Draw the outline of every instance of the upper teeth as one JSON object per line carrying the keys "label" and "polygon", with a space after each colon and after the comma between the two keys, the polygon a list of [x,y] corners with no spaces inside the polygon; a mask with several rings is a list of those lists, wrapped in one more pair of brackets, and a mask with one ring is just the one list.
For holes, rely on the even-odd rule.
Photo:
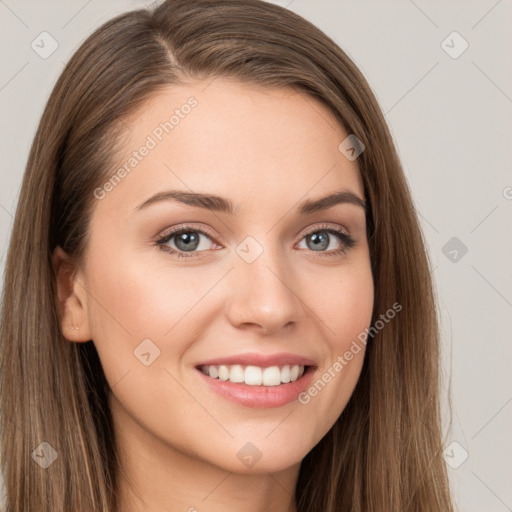
{"label": "upper teeth", "polygon": [[288,383],[296,380],[303,375],[305,367],[300,365],[286,365],[281,367],[275,366],[263,368],[255,366],[246,366],[245,368],[241,365],[202,365],[201,371],[213,378],[218,378],[224,381],[229,381],[235,383],[243,383],[250,385],[276,386],[282,383]]}

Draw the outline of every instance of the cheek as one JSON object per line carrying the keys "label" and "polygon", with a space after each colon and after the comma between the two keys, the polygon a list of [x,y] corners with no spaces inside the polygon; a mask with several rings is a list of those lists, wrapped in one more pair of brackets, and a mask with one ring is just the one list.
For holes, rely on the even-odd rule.
{"label": "cheek", "polygon": [[166,358],[179,359],[189,343],[201,335],[210,320],[206,315],[194,314],[204,308],[201,298],[206,295],[219,278],[219,271],[210,271],[187,268],[172,267],[164,264],[147,265],[147,258],[123,257],[117,253],[116,258],[104,258],[104,263],[96,260],[90,267],[88,283],[88,315],[94,341],[108,377],[114,382],[129,370],[141,366],[134,353],[144,340],[150,340],[155,346],[154,351],[164,353]]}
{"label": "cheek", "polygon": [[338,312],[332,310],[335,320],[335,326],[334,330],[341,335],[337,339],[336,344],[340,344],[342,349],[348,338],[353,339],[369,326],[373,310],[374,295],[373,282],[370,269],[367,272],[354,274],[341,283],[339,293]]}
{"label": "cheek", "polygon": [[374,286],[369,261],[359,260],[356,264],[341,268],[336,272],[324,277],[322,281],[316,281],[316,287],[311,289],[317,290],[311,296],[311,300],[316,301],[316,310],[325,327],[326,338],[330,342],[331,350],[337,352],[344,351],[357,336],[369,326],[373,310],[374,292]]}
{"label": "cheek", "polygon": [[348,402],[356,386],[363,364],[366,346],[363,335],[370,326],[373,308],[374,292],[370,264],[361,266],[357,271],[353,268],[340,271],[336,278],[331,280],[329,286],[324,286],[326,293],[319,293],[310,300],[317,300],[318,314],[324,329],[326,343],[324,356],[311,385],[298,399],[307,412],[306,429],[313,434],[311,442],[316,443],[336,421]]}

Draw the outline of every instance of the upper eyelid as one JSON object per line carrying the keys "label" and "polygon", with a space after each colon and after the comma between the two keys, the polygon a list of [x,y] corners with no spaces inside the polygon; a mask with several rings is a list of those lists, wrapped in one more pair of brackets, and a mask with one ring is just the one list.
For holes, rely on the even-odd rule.
{"label": "upper eyelid", "polygon": [[191,231],[197,231],[211,238],[215,238],[215,235],[211,233],[208,229],[202,227],[198,227],[192,226],[187,224],[182,226],[165,230],[162,234],[158,235],[157,240],[161,240],[165,238],[174,236],[182,232]]}

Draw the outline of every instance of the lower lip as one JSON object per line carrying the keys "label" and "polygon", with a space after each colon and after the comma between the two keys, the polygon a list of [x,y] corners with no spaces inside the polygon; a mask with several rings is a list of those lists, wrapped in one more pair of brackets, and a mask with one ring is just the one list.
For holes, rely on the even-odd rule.
{"label": "lower lip", "polygon": [[315,368],[309,366],[302,376],[295,381],[277,386],[253,386],[242,383],[234,383],[212,378],[206,375],[200,370],[196,368],[196,370],[207,385],[216,392],[229,400],[248,407],[257,408],[270,408],[283,406],[296,400],[300,393],[304,392],[310,384],[312,380]]}

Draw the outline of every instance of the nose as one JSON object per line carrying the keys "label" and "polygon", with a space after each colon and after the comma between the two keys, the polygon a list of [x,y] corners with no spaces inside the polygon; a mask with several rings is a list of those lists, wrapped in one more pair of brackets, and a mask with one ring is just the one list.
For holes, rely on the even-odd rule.
{"label": "nose", "polygon": [[229,320],[233,326],[244,329],[251,328],[261,331],[265,334],[275,334],[285,327],[289,329],[294,323],[298,323],[304,316],[304,303],[299,290],[299,279],[294,275],[293,268],[285,261],[282,253],[277,249],[270,250],[266,248],[256,260],[250,263],[237,256],[235,260],[235,267],[230,274],[230,280],[229,284],[230,294],[227,307],[227,313]]}

